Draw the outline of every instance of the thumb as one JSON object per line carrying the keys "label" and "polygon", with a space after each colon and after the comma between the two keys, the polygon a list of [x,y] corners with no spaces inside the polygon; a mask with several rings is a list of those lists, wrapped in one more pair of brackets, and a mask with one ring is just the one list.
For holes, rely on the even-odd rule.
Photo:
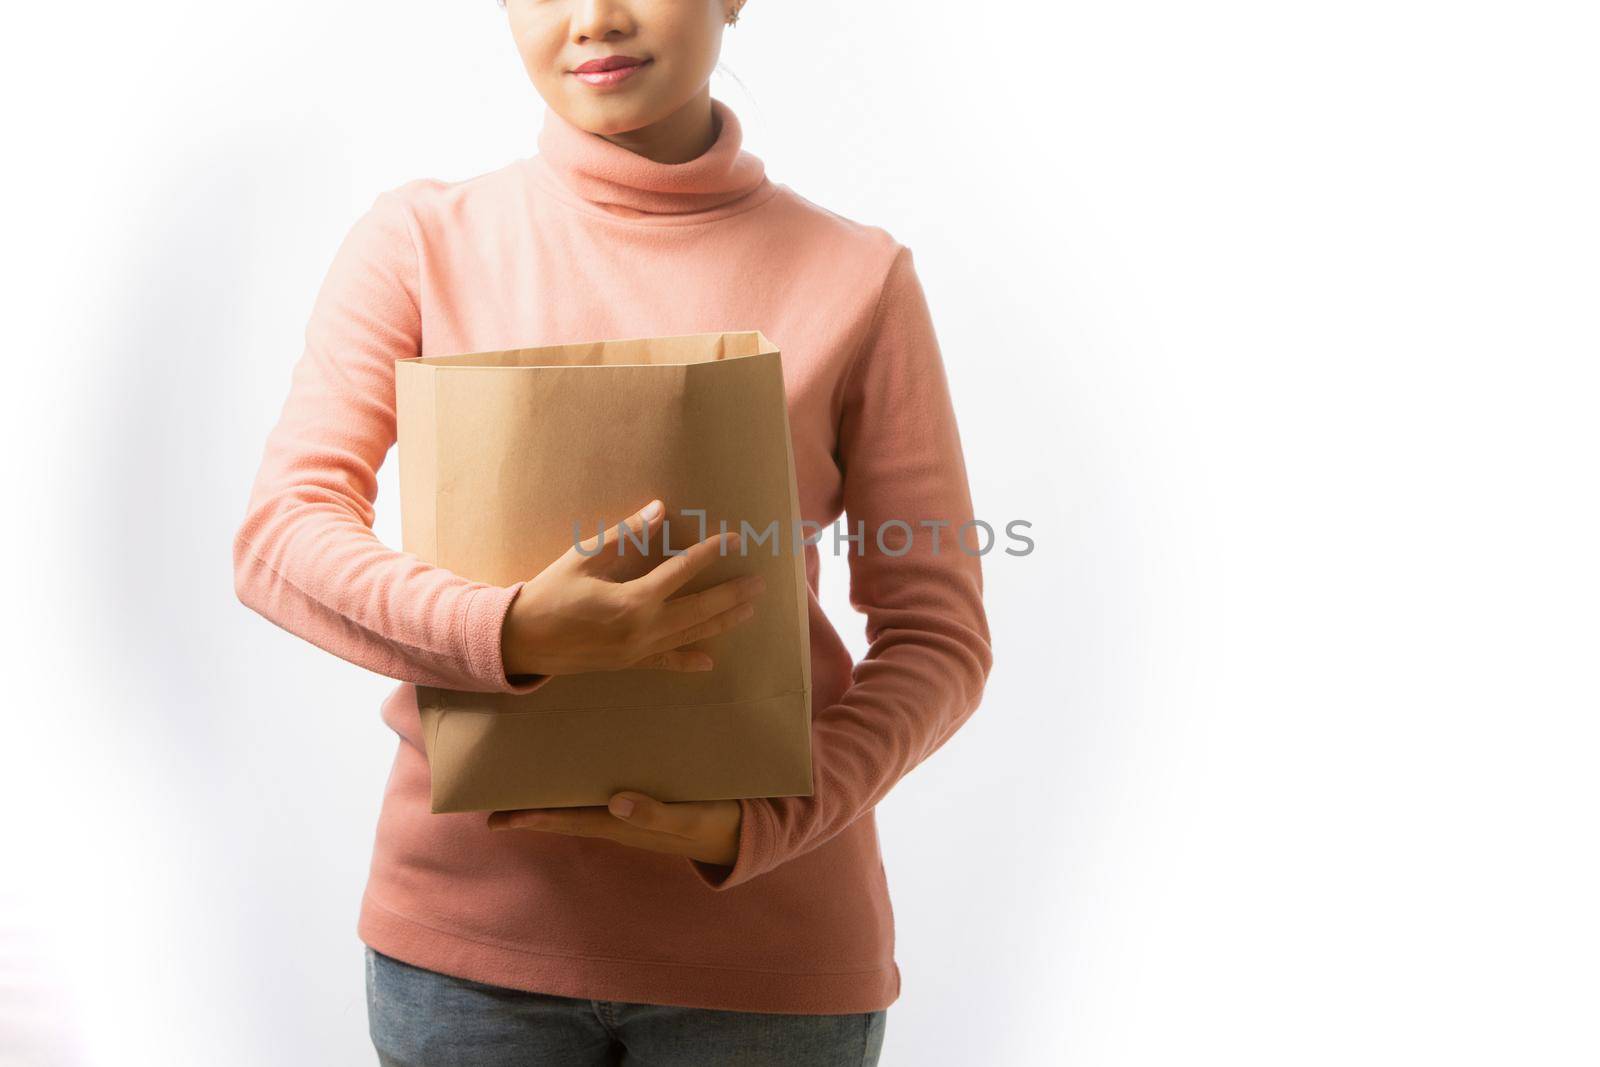
{"label": "thumb", "polygon": [[613,816],[637,827],[671,833],[675,832],[677,820],[670,806],[645,794],[632,791],[620,791],[610,798],[608,809]]}

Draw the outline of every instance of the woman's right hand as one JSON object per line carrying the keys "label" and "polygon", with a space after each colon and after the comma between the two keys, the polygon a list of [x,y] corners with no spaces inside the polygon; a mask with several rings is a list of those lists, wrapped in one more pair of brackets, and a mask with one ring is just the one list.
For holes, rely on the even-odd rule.
{"label": "woman's right hand", "polygon": [[647,668],[680,671],[710,670],[711,657],[683,646],[724,632],[754,617],[753,599],[765,588],[760,576],[748,575],[723,582],[703,591],[669,600],[669,596],[724,554],[741,546],[739,533],[717,534],[663,561],[639,577],[621,581],[629,569],[637,570],[644,558],[638,551],[619,553],[616,544],[624,527],[632,529],[634,541],[653,547],[666,509],[658,499],[616,526],[573,547],[522,586],[509,609],[502,630],[502,655],[507,675],[557,675],[592,671]]}

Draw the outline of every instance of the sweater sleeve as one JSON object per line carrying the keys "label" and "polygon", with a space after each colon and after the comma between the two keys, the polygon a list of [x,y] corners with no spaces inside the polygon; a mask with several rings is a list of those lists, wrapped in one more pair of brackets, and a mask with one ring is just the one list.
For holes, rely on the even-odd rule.
{"label": "sweater sleeve", "polygon": [[860,544],[847,543],[851,605],[866,616],[867,656],[853,668],[852,683],[837,701],[814,715],[812,724],[813,796],[743,799],[739,853],[730,867],[689,860],[704,883],[719,891],[741,884],[827,841],[874,807],[899,780],[942,745],[977,709],[992,663],[990,634],[982,597],[981,553],[990,543],[962,525],[974,519],[966,467],[942,358],[928,307],[909,249],[900,245],[889,267],[872,325],[843,390],[837,441],[849,535],[865,534]]}
{"label": "sweater sleeve", "polygon": [[397,190],[387,190],[351,227],[335,255],[310,312],[303,353],[293,369],[288,397],[269,436],[233,551],[235,590],[241,602],[282,628],[359,666],[398,680],[460,690],[528,693],[550,680],[547,675],[506,676],[500,643],[503,620],[522,583],[504,588],[470,580],[382,544],[372,529],[378,470],[396,439],[394,361],[420,353],[417,251],[408,225],[409,211]]}

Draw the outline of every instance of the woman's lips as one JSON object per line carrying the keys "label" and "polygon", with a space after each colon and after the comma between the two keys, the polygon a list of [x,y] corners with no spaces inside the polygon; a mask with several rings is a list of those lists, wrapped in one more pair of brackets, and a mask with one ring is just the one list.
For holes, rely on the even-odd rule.
{"label": "woman's lips", "polygon": [[602,71],[572,71],[573,76],[588,85],[603,87],[614,85],[622,82],[647,66],[652,60],[646,60],[640,63]]}

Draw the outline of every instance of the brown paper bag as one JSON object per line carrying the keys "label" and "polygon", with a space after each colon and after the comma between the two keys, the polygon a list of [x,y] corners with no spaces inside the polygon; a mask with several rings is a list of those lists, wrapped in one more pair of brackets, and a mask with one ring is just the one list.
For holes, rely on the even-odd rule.
{"label": "brown paper bag", "polygon": [[[745,548],[730,550],[676,594],[692,593],[741,574],[760,573],[767,581],[753,620],[693,645],[716,661],[711,672],[623,670],[557,676],[532,694],[508,695],[417,687],[424,742],[431,769],[433,812],[604,804],[618,788],[638,790],[667,801],[810,794],[810,669],[805,572],[796,479],[779,350],[757,330],[587,342],[504,351],[400,360],[396,379],[404,551],[475,580],[504,586],[533,577],[572,546],[621,521],[654,497],[665,501],[669,548],[677,552],[724,529],[745,533]],[[659,535],[648,546],[655,563],[668,557]],[[623,549],[647,570],[636,543]]]}

